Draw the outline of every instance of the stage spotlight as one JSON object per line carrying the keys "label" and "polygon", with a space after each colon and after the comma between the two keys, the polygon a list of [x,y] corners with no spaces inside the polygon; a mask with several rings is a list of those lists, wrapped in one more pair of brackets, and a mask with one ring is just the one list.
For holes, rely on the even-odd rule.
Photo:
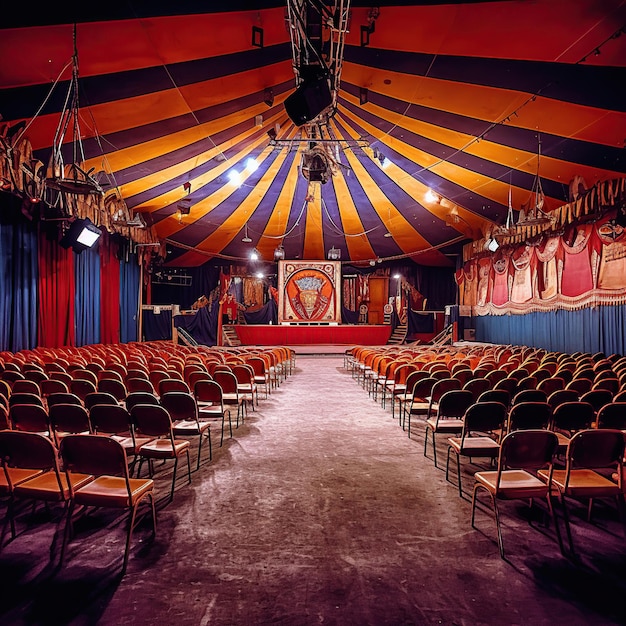
{"label": "stage spotlight", "polygon": [[340,260],[341,258],[341,250],[332,246],[328,251],[327,256],[328,260]]}
{"label": "stage spotlight", "polygon": [[260,254],[256,248],[253,248],[253,249],[250,253],[249,257],[251,261],[258,261],[260,257]]}
{"label": "stage spotlight", "polygon": [[276,261],[283,260],[285,257],[285,253],[284,249],[282,245],[279,245],[274,251],[274,260]]}
{"label": "stage spotlight", "polygon": [[85,250],[94,246],[103,232],[93,224],[89,218],[84,219],[77,219],[73,221],[59,242],[62,247],[66,249],[72,248],[74,252],[78,254]]}

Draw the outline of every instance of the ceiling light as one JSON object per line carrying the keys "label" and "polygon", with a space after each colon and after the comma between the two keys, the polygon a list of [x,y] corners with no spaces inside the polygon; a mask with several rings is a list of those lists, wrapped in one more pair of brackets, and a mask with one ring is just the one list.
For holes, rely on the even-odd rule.
{"label": "ceiling light", "polygon": [[394,236],[389,232],[385,232],[383,236],[386,238],[390,238]]}
{"label": "ceiling light", "polygon": [[498,242],[494,237],[487,242],[487,248],[490,252],[494,252],[498,250],[499,246]]}
{"label": "ceiling light", "polygon": [[245,227],[245,231],[244,236],[241,241],[245,243],[251,243],[252,241],[248,234],[248,225],[246,221]]}
{"label": "ceiling light", "polygon": [[246,164],[246,169],[247,169],[251,172],[255,172],[258,168],[259,167],[258,162],[253,158],[251,157],[247,159]]}
{"label": "ceiling light", "polygon": [[241,174],[235,170],[232,170],[228,173],[228,177],[231,183],[236,185],[239,186],[241,185]]}
{"label": "ceiling light", "polygon": [[399,279],[401,278],[401,274],[394,274],[393,278],[395,279]]}
{"label": "ceiling light", "polygon": [[262,272],[258,272],[256,275],[256,277],[260,279],[264,278],[264,274]]}
{"label": "ceiling light", "polygon": [[250,253],[249,257],[251,261],[258,261],[260,257],[260,254],[256,248],[253,248],[253,249]]}
{"label": "ceiling light", "polygon": [[439,196],[436,194],[430,189],[428,189],[425,195],[425,200],[428,202],[436,202],[439,200]]}

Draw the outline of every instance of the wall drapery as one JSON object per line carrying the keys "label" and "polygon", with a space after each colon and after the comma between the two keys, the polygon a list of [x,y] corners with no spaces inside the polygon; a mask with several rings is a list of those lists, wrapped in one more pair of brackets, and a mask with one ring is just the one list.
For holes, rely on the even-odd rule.
{"label": "wall drapery", "polygon": [[586,223],[568,227],[558,236],[544,236],[530,244],[502,247],[496,253],[467,261],[456,275],[461,306],[472,307],[473,314],[479,316],[490,315],[523,314],[539,311],[574,310],[592,306],[626,304],[626,229],[616,222],[615,214],[608,214],[594,223]]}

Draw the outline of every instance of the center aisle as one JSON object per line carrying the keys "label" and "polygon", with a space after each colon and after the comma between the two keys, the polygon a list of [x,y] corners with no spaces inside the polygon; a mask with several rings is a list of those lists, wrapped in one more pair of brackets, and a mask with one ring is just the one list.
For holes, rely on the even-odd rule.
{"label": "center aisle", "polygon": [[[343,367],[343,357],[298,357],[296,371],[255,410],[222,448],[214,447],[214,460],[194,474],[192,485],[179,484],[173,502],[159,511],[157,541],[143,556],[136,553],[120,586],[100,606],[99,624],[237,625],[276,624],[290,625],[331,624],[339,625],[430,624],[589,623],[572,598],[536,583],[529,566],[549,576],[567,567],[553,538],[553,530],[528,529],[533,545],[525,546],[525,537],[514,539],[512,527],[503,528],[513,549],[512,564],[499,559],[493,519],[481,513],[478,532],[470,527],[470,504],[423,453],[422,428],[411,441],[391,417],[391,413],[372,400]],[[596,614],[593,623],[612,623]]]}

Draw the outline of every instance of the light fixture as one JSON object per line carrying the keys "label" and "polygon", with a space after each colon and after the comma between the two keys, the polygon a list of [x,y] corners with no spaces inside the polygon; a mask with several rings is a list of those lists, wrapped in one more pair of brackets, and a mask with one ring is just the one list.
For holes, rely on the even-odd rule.
{"label": "light fixture", "polygon": [[94,246],[103,232],[93,224],[89,218],[84,219],[77,219],[73,221],[59,242],[62,247],[66,249],[71,247],[74,252],[78,254],[85,250]]}
{"label": "light fixture", "polygon": [[328,251],[327,256],[328,260],[340,260],[341,258],[341,251],[340,249],[333,246]]}
{"label": "light fixture", "polygon": [[266,88],[264,91],[264,102],[268,107],[272,107],[274,103],[274,97],[273,90],[270,88]]}
{"label": "light fixture", "polygon": [[258,168],[259,167],[258,162],[253,158],[251,157],[246,160],[246,169],[247,169],[251,172],[255,172]]}
{"label": "light fixture", "polygon": [[498,242],[495,238],[491,238],[487,243],[487,248],[490,252],[494,252],[498,250],[499,246]]}
{"label": "light fixture", "polygon": [[259,272],[255,274],[258,279],[263,279],[264,277],[264,276],[263,272]]}
{"label": "light fixture", "polygon": [[386,160],[386,159],[385,155],[381,152],[379,152],[378,155],[378,159],[382,167],[383,166],[384,168]]}
{"label": "light fixture", "polygon": [[276,261],[283,260],[285,257],[285,252],[283,247],[281,243],[274,251],[274,260]]}
{"label": "light fixture", "polygon": [[258,261],[260,257],[260,254],[256,248],[255,249],[254,247],[250,253],[249,257],[251,261]]}
{"label": "light fixture", "polygon": [[440,197],[434,192],[430,189],[426,190],[425,199],[428,202],[438,202],[440,201]]}
{"label": "light fixture", "polygon": [[246,221],[245,227],[245,231],[244,236],[241,240],[242,242],[247,243],[252,243],[252,239],[249,237],[248,232],[248,225]]}
{"label": "light fixture", "polygon": [[401,274],[394,274],[393,278],[395,279],[399,279],[401,278]]}
{"label": "light fixture", "polygon": [[228,174],[228,177],[231,183],[237,186],[241,186],[241,174],[235,170],[231,170]]}

